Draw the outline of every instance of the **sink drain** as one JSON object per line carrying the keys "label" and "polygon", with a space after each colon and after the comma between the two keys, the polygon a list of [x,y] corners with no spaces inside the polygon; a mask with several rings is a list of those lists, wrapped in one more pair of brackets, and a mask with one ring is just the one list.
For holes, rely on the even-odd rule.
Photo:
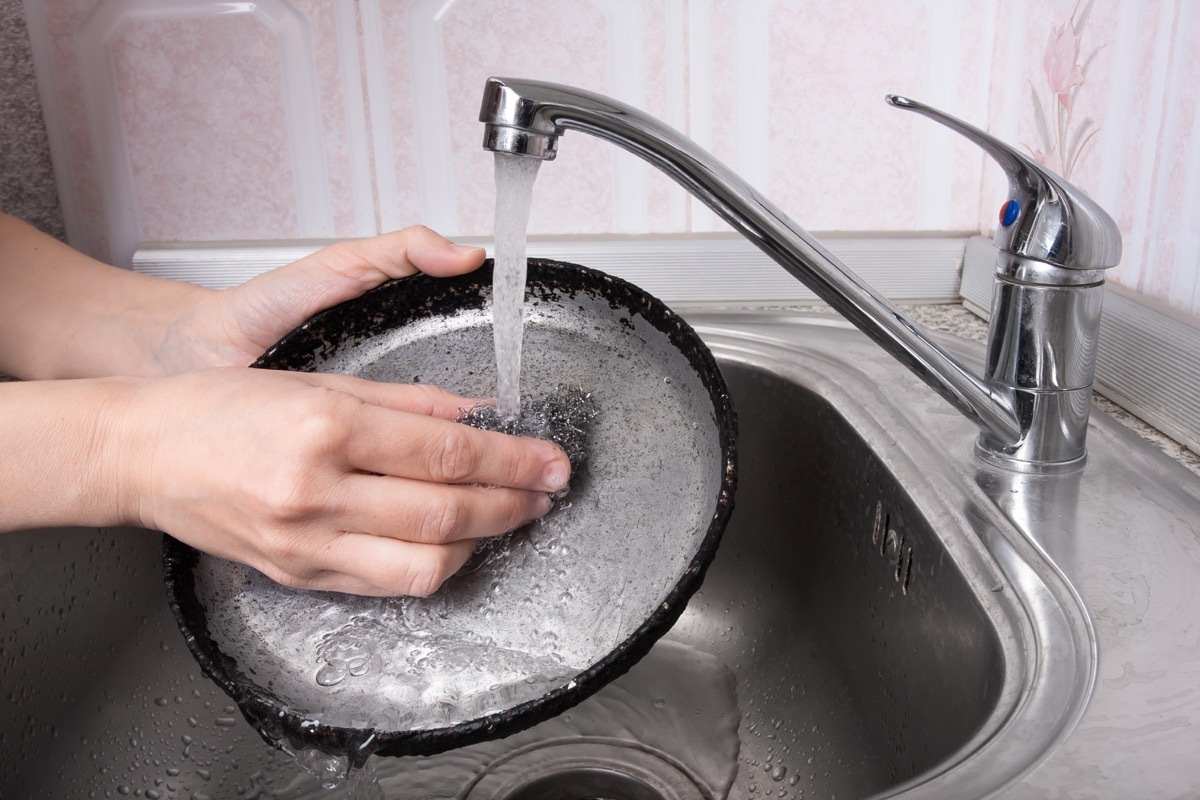
{"label": "sink drain", "polygon": [[504,800],[562,800],[566,798],[592,800],[602,798],[606,800],[663,800],[663,794],[639,779],[626,774],[600,769],[586,767],[544,776],[526,783],[506,795]]}
{"label": "sink drain", "polygon": [[669,756],[639,744],[624,741],[580,738],[545,742],[509,754],[490,765],[472,782],[462,800],[712,800],[712,795],[701,787],[687,768]]}

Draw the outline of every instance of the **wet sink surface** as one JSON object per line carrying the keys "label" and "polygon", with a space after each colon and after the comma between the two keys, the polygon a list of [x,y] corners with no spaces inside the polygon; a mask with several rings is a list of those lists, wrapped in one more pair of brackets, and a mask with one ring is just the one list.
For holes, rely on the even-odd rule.
{"label": "wet sink surface", "polygon": [[[640,800],[685,798],[927,796],[980,796],[1019,778],[1067,734],[1085,705],[1093,669],[1088,621],[1060,573],[1017,535],[982,487],[944,465],[946,448],[970,448],[971,428],[855,331],[826,317],[792,317],[755,326],[752,316],[698,314],[693,320],[718,357],[740,414],[740,482],[736,512],[704,585],[668,637],[627,675],[571,712],[517,736],[430,758],[381,760],[374,771],[384,797],[530,799],[566,796]],[[266,746],[194,664],[165,606],[157,537],[134,531],[57,531],[14,535],[3,540],[2,624],[5,670],[0,797],[327,797],[290,758]]]}

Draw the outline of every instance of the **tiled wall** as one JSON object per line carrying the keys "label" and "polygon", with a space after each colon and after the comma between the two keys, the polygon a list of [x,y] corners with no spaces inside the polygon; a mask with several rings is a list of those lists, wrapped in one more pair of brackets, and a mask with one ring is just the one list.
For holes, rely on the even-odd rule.
{"label": "tiled wall", "polygon": [[[483,81],[492,74],[550,79],[598,90],[646,109],[695,137],[812,230],[926,232],[989,229],[1005,190],[1000,174],[978,151],[928,121],[887,108],[882,95],[896,91],[941,107],[1012,142],[1049,153],[1041,128],[1072,151],[1071,178],[1107,206],[1124,231],[1127,257],[1113,278],[1195,315],[1200,307],[1200,0],[713,0],[25,0],[71,241],[90,251],[126,262],[140,242],[347,237],[421,221],[452,235],[489,235],[493,200],[490,157],[479,148],[478,106]],[[723,223],[636,159],[580,134],[566,135],[557,161],[544,167],[537,187],[531,232],[589,235],[727,230]]]}

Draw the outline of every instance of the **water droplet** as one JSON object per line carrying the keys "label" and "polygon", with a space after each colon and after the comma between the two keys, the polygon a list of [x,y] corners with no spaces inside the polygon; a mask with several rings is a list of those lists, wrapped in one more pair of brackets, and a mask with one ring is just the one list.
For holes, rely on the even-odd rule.
{"label": "water droplet", "polygon": [[348,671],[343,667],[344,663],[339,660],[337,664],[333,663],[327,663],[320,668],[317,673],[315,678],[317,683],[322,686],[333,686],[343,681],[347,677]]}

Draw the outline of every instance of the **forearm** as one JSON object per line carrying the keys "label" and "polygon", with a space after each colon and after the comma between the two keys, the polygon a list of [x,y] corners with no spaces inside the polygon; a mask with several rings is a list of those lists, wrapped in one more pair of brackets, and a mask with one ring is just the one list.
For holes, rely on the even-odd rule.
{"label": "forearm", "polygon": [[5,456],[0,461],[0,532],[65,525],[105,526],[136,523],[128,509],[116,460],[119,449],[111,443],[108,421],[133,382],[121,379],[50,381],[0,383],[0,446]]}
{"label": "forearm", "polygon": [[150,277],[98,262],[0,212],[0,372],[29,379],[88,377],[111,375],[161,375],[174,371],[163,361],[182,320],[208,290],[185,283]]}

